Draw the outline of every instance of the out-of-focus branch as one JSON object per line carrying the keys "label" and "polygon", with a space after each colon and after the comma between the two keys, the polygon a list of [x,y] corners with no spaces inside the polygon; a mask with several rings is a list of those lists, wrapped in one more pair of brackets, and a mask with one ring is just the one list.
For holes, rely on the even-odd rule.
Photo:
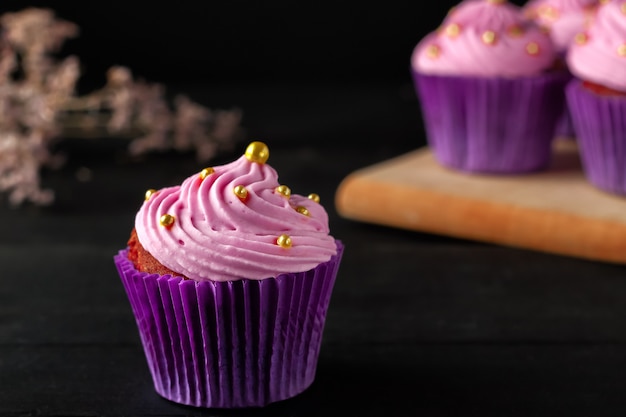
{"label": "out-of-focus branch", "polygon": [[160,84],[135,80],[130,69],[122,66],[113,66],[106,72],[106,84],[101,88],[81,96],[76,96],[76,84],[80,76],[80,61],[75,55],[56,60],[52,54],[58,51],[66,40],[79,35],[78,25],[58,19],[50,9],[29,8],[0,16],[0,192],[7,192],[12,206],[28,201],[41,205],[53,202],[53,190],[41,190],[39,173],[42,166],[59,167],[62,158],[49,152],[52,141],[70,137],[86,138],[120,137],[129,139],[129,151],[133,156],[156,150],[195,151],[199,161],[207,161],[223,150],[229,149],[243,134],[240,110],[211,110],[182,95],[176,97],[172,106],[165,100],[165,87]]}

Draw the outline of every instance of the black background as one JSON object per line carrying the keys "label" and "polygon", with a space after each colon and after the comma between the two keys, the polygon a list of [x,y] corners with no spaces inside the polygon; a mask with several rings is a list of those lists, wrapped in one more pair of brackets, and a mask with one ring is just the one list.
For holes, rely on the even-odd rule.
{"label": "black background", "polygon": [[79,37],[67,43],[64,53],[74,53],[81,59],[85,78],[97,82],[110,65],[123,65],[131,68],[137,76],[156,82],[177,83],[182,81],[207,83],[287,82],[350,82],[369,81],[396,82],[407,81],[410,55],[414,46],[426,33],[435,29],[454,2],[450,1],[333,1],[299,2],[280,0],[257,2],[236,0],[232,1],[202,1],[138,2],[113,0],[104,2],[56,1],[6,1],[0,10],[15,11],[30,5],[54,9],[60,18],[76,23],[82,30]]}

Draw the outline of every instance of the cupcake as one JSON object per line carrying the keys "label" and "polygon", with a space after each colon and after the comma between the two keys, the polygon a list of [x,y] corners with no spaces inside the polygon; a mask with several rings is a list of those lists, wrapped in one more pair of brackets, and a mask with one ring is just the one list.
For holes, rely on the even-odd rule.
{"label": "cupcake", "polygon": [[583,168],[589,181],[598,188],[611,193],[622,195],[626,194],[626,0],[612,0],[600,5],[594,18],[585,32],[577,36],[577,40],[570,48],[567,55],[567,64],[575,78],[569,84],[566,91],[568,104],[578,141]]}
{"label": "cupcake", "polygon": [[263,142],[252,142],[244,155],[230,163],[205,169],[185,179],[181,185],[148,191],[136,215],[127,246],[113,257],[133,312],[156,392],[170,401],[195,407],[222,408],[258,407],[293,397],[305,390],[314,380],[327,310],[344,246],[329,234],[328,216],[315,193],[306,197],[292,193],[287,186],[279,183],[276,171],[266,163],[270,152]]}
{"label": "cupcake", "polygon": [[564,105],[563,88],[567,79],[562,72],[555,70],[556,52],[550,37],[533,22],[525,18],[521,8],[502,0],[465,0],[451,10],[438,30],[425,36],[416,46],[411,57],[411,69],[421,107],[428,142],[439,162],[444,166],[461,171],[501,174],[516,174],[546,169],[550,162],[555,126]]}
{"label": "cupcake", "polygon": [[[530,0],[523,8],[525,15],[534,21],[548,32],[553,42],[559,57],[559,68],[566,72],[571,79],[571,74],[566,70],[565,57],[569,46],[574,42],[576,35],[584,31],[592,17],[599,2],[598,0]],[[555,135],[558,138],[574,138],[575,134],[567,106],[564,106],[562,115],[557,124]]]}

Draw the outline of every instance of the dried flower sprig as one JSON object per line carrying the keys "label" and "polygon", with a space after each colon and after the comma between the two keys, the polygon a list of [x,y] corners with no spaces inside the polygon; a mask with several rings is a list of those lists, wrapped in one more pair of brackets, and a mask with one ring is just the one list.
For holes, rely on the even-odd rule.
{"label": "dried flower sprig", "polygon": [[54,199],[54,191],[40,187],[40,171],[42,167],[59,167],[63,162],[62,156],[50,154],[50,146],[54,141],[70,137],[124,137],[130,140],[128,150],[131,155],[138,155],[155,150],[195,151],[198,161],[203,162],[213,158],[219,151],[231,149],[243,135],[241,110],[211,110],[182,95],[175,97],[172,108],[165,98],[164,85],[134,79],[130,69],[122,66],[113,66],[107,71],[105,87],[81,96],[76,96],[76,85],[80,75],[80,62],[76,55],[57,60],[53,55],[67,40],[78,35],[79,27],[73,23],[58,19],[51,9],[28,8],[21,11],[0,14],[0,192],[7,192],[10,204],[16,206],[28,201],[38,205],[51,204]]}

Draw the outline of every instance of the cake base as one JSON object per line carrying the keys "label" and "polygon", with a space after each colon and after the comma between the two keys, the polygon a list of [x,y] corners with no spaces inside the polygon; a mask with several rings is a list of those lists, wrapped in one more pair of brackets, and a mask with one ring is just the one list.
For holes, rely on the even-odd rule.
{"label": "cake base", "polygon": [[335,197],[336,208],[340,216],[349,219],[393,227],[437,234],[600,261],[626,264],[626,198],[604,192],[592,186],[586,179],[581,167],[576,142],[572,140],[555,140],[555,150],[551,166],[547,171],[529,174],[504,176],[460,173],[441,166],[435,159],[430,149],[426,147],[356,171],[347,176],[338,187]]}

